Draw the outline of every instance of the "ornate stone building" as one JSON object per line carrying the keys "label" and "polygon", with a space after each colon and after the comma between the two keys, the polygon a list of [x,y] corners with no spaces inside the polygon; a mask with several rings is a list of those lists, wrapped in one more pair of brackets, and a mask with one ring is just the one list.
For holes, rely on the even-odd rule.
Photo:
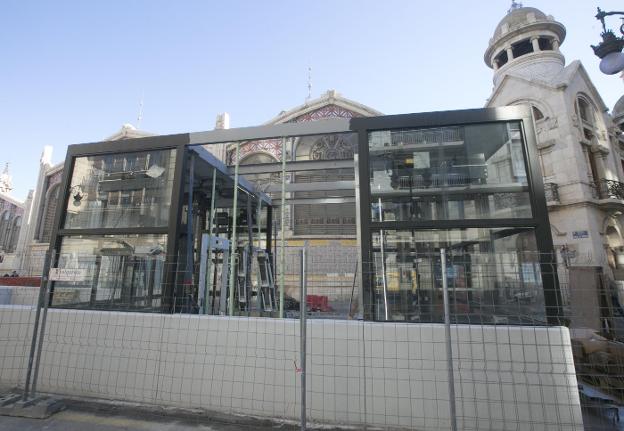
{"label": "ornate stone building", "polygon": [[533,107],[541,166],[548,199],[549,214],[555,246],[566,263],[600,265],[617,269],[624,263],[622,214],[624,210],[624,186],[621,182],[623,175],[624,140],[620,128],[624,122],[624,102],[621,98],[613,111],[613,118],[580,61],[576,60],[567,65],[560,47],[565,40],[566,32],[565,26],[538,9],[514,5],[497,26],[484,55],[485,64],[494,70],[494,87],[486,106],[490,107],[520,104],[528,104]]}
{"label": "ornate stone building", "polygon": [[[494,87],[486,105],[490,107],[530,103],[534,111],[541,167],[545,182],[554,241],[560,258],[569,264],[596,264],[613,269],[612,274],[620,278],[619,268],[624,266],[623,214],[624,208],[624,139],[624,97],[618,101],[611,115],[581,63],[576,60],[567,65],[560,48],[566,38],[566,27],[536,8],[520,7],[515,3],[496,27],[484,55],[485,64],[493,70]],[[27,254],[22,263],[22,267],[34,267],[42,263],[41,256],[47,249],[52,222],[58,201],[62,164],[52,166],[50,162],[51,149],[47,147],[43,154],[37,186],[31,205],[26,206],[28,225],[23,231],[23,248]],[[294,204],[286,207],[285,224],[289,238],[355,238],[355,212],[353,204],[312,205]],[[333,89],[318,98],[279,114],[265,124],[313,121],[326,118],[381,115],[376,110],[341,96]],[[319,136],[289,140],[286,144],[286,161],[343,159],[353,155],[356,143],[347,137],[335,139]],[[241,165],[279,162],[282,158],[282,143],[280,139],[241,142],[238,157]],[[236,160],[235,144],[212,145],[209,150],[222,161],[232,165]],[[121,130],[107,139],[113,140],[150,135],[126,124]],[[280,182],[275,174],[259,174],[248,178],[259,185],[269,187]],[[315,173],[291,174],[286,180],[290,183],[318,182]],[[352,181],[353,169],[344,171],[333,170],[331,179],[324,177],[322,181]],[[327,191],[291,191],[287,197],[295,201],[298,196],[325,198]],[[229,128],[229,115],[223,113],[217,117],[216,128]]]}

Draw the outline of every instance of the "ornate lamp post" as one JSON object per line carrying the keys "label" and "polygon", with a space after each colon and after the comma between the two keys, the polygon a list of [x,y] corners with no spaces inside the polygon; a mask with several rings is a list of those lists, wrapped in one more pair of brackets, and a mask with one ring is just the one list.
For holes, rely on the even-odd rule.
{"label": "ornate lamp post", "polygon": [[[612,30],[606,30],[605,17],[613,15],[624,15],[624,12],[613,11],[611,12],[606,12],[597,7],[598,12],[595,18],[602,22],[603,31],[601,34],[603,40],[596,46],[592,45],[595,55],[601,59],[599,68],[604,73],[610,75],[618,73],[624,70],[624,53],[622,53],[624,46],[624,37],[618,37]],[[624,22],[619,29],[623,36],[624,36]]]}

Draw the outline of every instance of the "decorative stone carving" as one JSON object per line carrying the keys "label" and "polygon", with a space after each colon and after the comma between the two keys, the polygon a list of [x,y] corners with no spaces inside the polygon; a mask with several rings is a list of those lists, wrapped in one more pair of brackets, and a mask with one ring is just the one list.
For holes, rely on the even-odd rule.
{"label": "decorative stone carving", "polygon": [[323,107],[319,109],[306,113],[288,122],[297,123],[301,122],[314,121],[322,119],[331,118],[352,118],[361,116],[354,112],[334,104],[330,104]]}
{"label": "decorative stone carving", "polygon": [[310,151],[310,159],[315,160],[323,160],[344,159],[353,158],[354,150],[352,144],[346,141],[342,137],[335,135],[324,135],[313,144]]}
{"label": "decorative stone carving", "polygon": [[[244,159],[249,154],[257,152],[264,152],[270,154],[277,160],[281,160],[282,154],[282,138],[276,138],[274,139],[270,139],[250,141],[241,144],[239,152],[239,160]],[[227,151],[227,164],[234,164],[236,151],[234,146]]]}

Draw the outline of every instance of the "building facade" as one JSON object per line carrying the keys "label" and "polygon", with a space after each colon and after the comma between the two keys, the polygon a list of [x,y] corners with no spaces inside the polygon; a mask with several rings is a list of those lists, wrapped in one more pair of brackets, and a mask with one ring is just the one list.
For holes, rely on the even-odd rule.
{"label": "building facade", "polygon": [[496,27],[484,56],[485,65],[493,69],[493,88],[486,107],[526,104],[532,106],[536,127],[540,163],[548,196],[549,215],[554,243],[562,261],[570,265],[599,265],[617,278],[621,278],[621,266],[624,262],[622,234],[622,213],[624,209],[623,158],[624,143],[621,126],[624,121],[622,110],[624,102],[621,98],[610,116],[609,111],[580,61],[576,60],[566,65],[566,60],[560,49],[567,33],[564,25],[537,9],[529,7],[513,7]]}
{"label": "building facade", "polygon": [[[621,278],[620,268],[624,266],[623,214],[624,204],[624,137],[624,96],[614,107],[611,115],[579,60],[567,64],[560,48],[565,41],[566,27],[536,8],[513,6],[496,27],[484,55],[484,61],[493,71],[494,87],[485,107],[527,104],[532,105],[537,135],[537,148],[545,185],[553,240],[560,259],[570,265],[601,265],[614,277]],[[285,193],[290,203],[274,215],[277,222],[283,213],[286,237],[293,241],[323,239],[355,242],[355,206],[347,192],[310,190],[304,184],[320,181],[311,171],[288,175],[289,191]],[[241,166],[281,162],[284,156],[286,162],[349,159],[356,150],[356,142],[342,137],[329,139],[320,136],[282,142],[278,139],[263,139],[234,144],[220,144],[207,148],[220,160],[231,166],[238,159]],[[42,256],[48,248],[50,234],[58,200],[58,191],[63,165],[50,165],[51,149],[46,148],[42,156],[38,181],[31,205],[25,209],[29,221],[26,226],[22,223],[23,239],[22,268],[35,268],[43,263]],[[264,124],[269,125],[306,122],[330,118],[354,118],[381,115],[379,111],[346,98],[332,90],[318,98],[281,113]],[[261,188],[275,192],[280,179],[274,174],[258,174],[247,177]],[[347,184],[353,181],[354,169],[334,169],[321,180]],[[127,125],[108,139],[115,140],[151,135]],[[342,199],[342,203],[324,204],[305,204],[304,199],[313,199]],[[215,129],[226,129],[230,126],[228,114],[220,114]]]}

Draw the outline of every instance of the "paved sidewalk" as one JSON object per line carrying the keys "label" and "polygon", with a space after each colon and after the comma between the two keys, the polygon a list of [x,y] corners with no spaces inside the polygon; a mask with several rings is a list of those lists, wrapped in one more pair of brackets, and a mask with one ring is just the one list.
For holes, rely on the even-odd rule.
{"label": "paved sidewalk", "polygon": [[36,419],[0,416],[0,430],[5,431],[106,431],[118,431],[122,430],[133,431],[214,431],[255,430],[263,431],[276,430],[288,431],[298,429],[295,425],[273,424],[259,419],[232,417],[213,417],[192,413],[183,413],[175,411],[170,413],[159,410],[143,407],[122,406],[110,404],[90,403],[71,401],[67,401],[67,409],[54,415],[47,419]]}

